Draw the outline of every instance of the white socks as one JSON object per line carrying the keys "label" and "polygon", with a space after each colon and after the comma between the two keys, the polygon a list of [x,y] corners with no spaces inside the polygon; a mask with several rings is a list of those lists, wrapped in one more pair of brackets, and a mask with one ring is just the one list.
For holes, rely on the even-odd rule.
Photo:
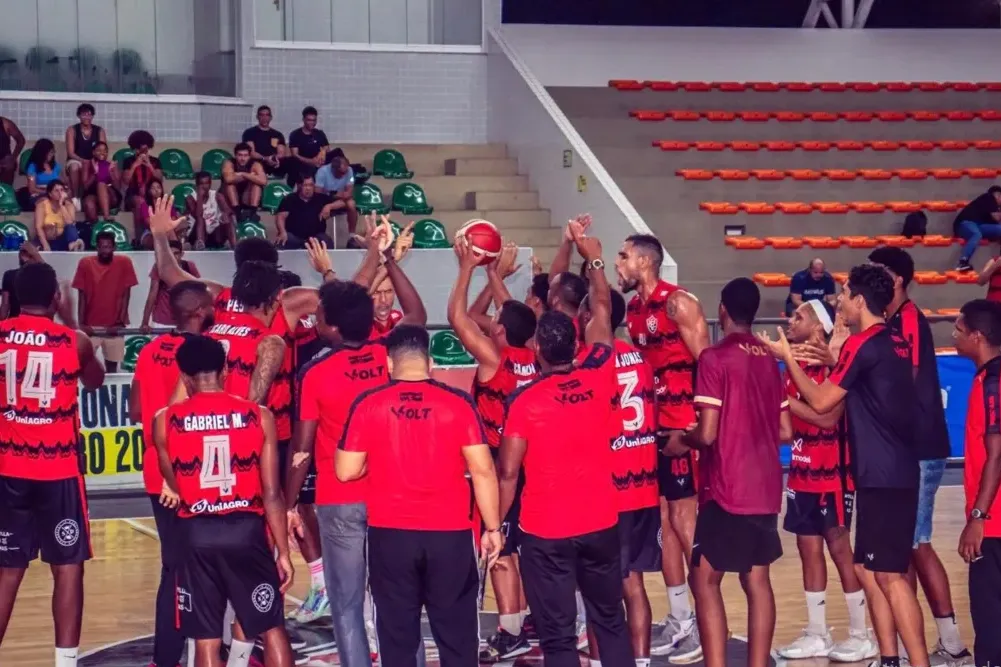
{"label": "white socks", "polygon": [[187,652],[187,667],[196,667],[196,647],[195,640],[190,638],[186,640]]}
{"label": "white socks", "polygon": [[805,594],[807,606],[808,618],[808,624],[807,631],[814,635],[823,636],[827,634],[826,615],[826,592],[822,591],[816,592],[806,591]]}
{"label": "white socks", "polygon": [[859,591],[844,594],[848,611],[849,625],[849,629],[857,634],[866,632],[866,623],[865,619],[866,611],[866,600],[864,591],[860,589]]}
{"label": "white socks", "polygon": [[635,667],[650,667],[651,663],[651,658],[635,658]]}
{"label": "white socks", "polygon": [[233,640],[232,627],[235,620],[235,612],[228,601],[224,616],[223,627],[223,636],[222,640],[224,645],[230,645]]}
{"label": "white socks", "polygon": [[693,614],[688,596],[688,587],[685,583],[679,586],[671,586],[667,587],[670,607],[670,615],[679,621],[683,621],[691,618]]}
{"label": "white socks", "polygon": [[506,632],[517,637],[521,634],[523,623],[523,616],[521,612],[513,614],[503,614],[499,615],[499,626]]}
{"label": "white socks", "polygon": [[63,648],[55,647],[55,667],[77,667],[78,647],[70,648]]}
{"label": "white socks", "polygon": [[951,654],[956,655],[960,653],[966,648],[960,637],[958,626],[954,613],[944,617],[935,617],[935,621],[943,648]]}
{"label": "white socks", "polygon": [[229,656],[226,667],[248,667],[252,652],[255,644],[252,641],[246,642],[234,639],[230,648]]}
{"label": "white socks", "polygon": [[601,667],[601,663],[600,660],[590,659],[589,660],[589,667]]}
{"label": "white socks", "polygon": [[586,623],[586,610],[582,596],[578,589],[575,593],[576,598],[577,616],[578,620],[582,623]]}
{"label": "white socks", "polygon": [[311,588],[316,589],[325,589],[325,581],[323,571],[323,560],[320,558],[307,564],[310,574]]}

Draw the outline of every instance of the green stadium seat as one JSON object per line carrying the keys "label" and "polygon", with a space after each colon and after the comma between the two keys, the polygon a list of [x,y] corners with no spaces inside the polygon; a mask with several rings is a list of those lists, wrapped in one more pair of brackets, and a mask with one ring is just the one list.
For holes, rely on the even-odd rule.
{"label": "green stadium seat", "polygon": [[113,220],[101,220],[93,225],[91,237],[91,247],[97,247],[97,234],[107,231],[112,233],[115,237],[116,250],[132,250],[129,240],[128,234],[124,226]]}
{"label": "green stadium seat", "polygon": [[189,179],[194,178],[195,172],[189,155],[181,149],[171,148],[161,152],[159,156],[164,177],[168,179]]}
{"label": "green stadium seat", "polygon": [[431,218],[425,218],[416,222],[413,229],[414,241],[412,246],[416,249],[430,249],[449,248],[451,245],[444,226],[441,222]]}
{"label": "green stadium seat", "polygon": [[5,249],[17,249],[14,245],[15,241],[11,241],[8,245],[7,237],[19,237],[21,240],[15,243],[19,247],[21,243],[27,242],[30,238],[30,234],[26,225],[16,220],[4,220],[0,222],[0,235],[3,239]]}
{"label": "green stadium seat", "polygon": [[123,147],[115,152],[112,159],[120,170],[122,171],[124,162],[129,158],[134,156],[135,152],[131,148]]}
{"label": "green stadium seat", "polygon": [[279,182],[269,182],[265,187],[262,195],[261,208],[273,214],[276,212],[281,202],[292,191],[286,184]]}
{"label": "green stadium seat", "polygon": [[430,341],[429,352],[434,363],[438,366],[448,366],[471,365],[475,363],[473,358],[465,349],[456,334],[451,329],[435,332]]}
{"label": "green stadium seat", "polygon": [[21,211],[13,187],[4,183],[0,183],[0,214],[9,215],[18,215]]}
{"label": "green stadium seat", "polygon": [[174,207],[179,211],[183,213],[186,212],[186,200],[189,195],[194,197],[196,190],[195,183],[185,182],[177,185],[172,189],[171,193],[174,198]]}
{"label": "green stadium seat", "polygon": [[266,230],[260,222],[248,220],[240,223],[237,226],[236,235],[238,240],[251,237],[267,238]]}
{"label": "green stadium seat", "polygon": [[201,169],[211,174],[213,179],[220,179],[223,164],[232,157],[228,152],[222,149],[211,149],[202,156],[201,163]]}
{"label": "green stadium seat", "polygon": [[354,188],[354,198],[358,212],[364,214],[373,212],[382,214],[383,213],[389,213],[390,207],[385,204],[382,192],[377,185],[367,183]]}
{"label": "green stadium seat", "polygon": [[433,213],[433,207],[428,205],[426,196],[421,186],[410,182],[400,184],[394,188],[392,200],[392,208],[409,215],[427,215]]}
{"label": "green stadium seat", "polygon": [[140,352],[145,345],[151,342],[152,338],[148,336],[138,335],[126,337],[124,356],[121,365],[122,372],[134,372]]}
{"label": "green stadium seat", "polygon": [[382,149],[375,154],[373,161],[373,174],[381,176],[390,179],[408,179],[413,177],[414,172],[408,169],[404,156],[399,151],[392,149]]}
{"label": "green stadium seat", "polygon": [[22,151],[19,160],[19,174],[25,175],[29,161],[31,152],[31,148],[27,148]]}

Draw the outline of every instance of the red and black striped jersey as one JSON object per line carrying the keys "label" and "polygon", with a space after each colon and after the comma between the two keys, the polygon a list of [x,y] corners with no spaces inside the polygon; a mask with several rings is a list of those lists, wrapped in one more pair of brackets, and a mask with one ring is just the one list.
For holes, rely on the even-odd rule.
{"label": "red and black striped jersey", "polygon": [[176,354],[178,347],[185,341],[185,335],[177,332],[171,332],[159,336],[144,346],[140,352],[135,370],[135,376],[140,378],[140,398],[144,439],[143,474],[144,485],[147,493],[157,494],[161,492],[163,480],[159,468],[157,451],[154,443],[152,425],[155,414],[160,410],[167,407],[179,382],[180,372],[176,362]]}
{"label": "red and black striped jersey", "polygon": [[[832,429],[822,428],[792,415],[792,423],[794,432],[787,485],[790,490],[811,493],[823,493],[853,490],[847,463],[847,444],[844,436],[843,423]],[[808,377],[819,385],[827,379],[827,367],[800,362],[800,366]],[[788,397],[803,400],[786,369],[783,377]]]}
{"label": "red and black striped jersey", "polygon": [[657,470],[658,452],[656,441],[656,396],[652,370],[637,349],[623,340],[615,339],[613,348],[615,356],[616,394],[614,398],[615,410],[613,418],[611,441],[612,459],[612,480],[618,492],[619,512],[658,506],[659,498]]}
{"label": "red and black striped jersey", "polygon": [[483,382],[476,375],[473,386],[473,394],[476,406],[485,429],[488,444],[492,447],[499,447],[502,433],[506,401],[517,388],[526,385],[537,377],[539,372],[535,362],[535,355],[532,350],[522,347],[505,346],[501,351],[500,360],[496,371],[489,381]]}

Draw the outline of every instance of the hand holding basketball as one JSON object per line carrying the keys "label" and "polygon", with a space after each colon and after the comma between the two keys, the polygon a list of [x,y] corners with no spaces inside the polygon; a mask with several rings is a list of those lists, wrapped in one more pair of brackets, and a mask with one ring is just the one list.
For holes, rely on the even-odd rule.
{"label": "hand holding basketball", "polygon": [[499,256],[502,248],[502,238],[494,225],[488,221],[480,219],[475,219],[467,222],[456,232],[455,239],[457,245],[460,238],[467,242],[472,253],[477,257],[479,265],[488,264]]}
{"label": "hand holding basketball", "polygon": [[473,252],[468,242],[465,238],[457,237],[453,245],[453,249],[459,262],[460,269],[471,272],[475,267],[479,265],[479,258]]}

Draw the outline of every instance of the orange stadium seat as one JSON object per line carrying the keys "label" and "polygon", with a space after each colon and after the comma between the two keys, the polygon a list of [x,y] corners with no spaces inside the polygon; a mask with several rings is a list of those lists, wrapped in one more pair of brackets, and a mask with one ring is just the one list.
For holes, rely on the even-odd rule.
{"label": "orange stadium seat", "polygon": [[916,82],[917,89],[923,92],[942,92],[948,89],[948,85],[940,82]]}
{"label": "orange stadium seat", "polygon": [[801,202],[777,202],[775,205],[778,210],[785,214],[801,215],[808,214],[813,212],[813,207],[807,203]]}
{"label": "orange stadium seat", "polygon": [[773,114],[776,119],[781,122],[800,122],[806,119],[805,113],[793,111],[780,111]]}
{"label": "orange stadium seat", "polygon": [[863,111],[847,111],[840,114],[843,119],[850,122],[868,122],[873,120],[874,116],[873,112]]}
{"label": "orange stadium seat", "polygon": [[920,111],[913,111],[908,114],[911,118],[917,121],[922,121],[926,122],[931,121],[939,121],[942,117],[942,113],[938,111],[918,110]]}
{"label": "orange stadium seat", "polygon": [[1001,150],[1001,140],[980,140],[972,142],[973,147],[978,150]]}
{"label": "orange stadium seat", "polygon": [[1001,92],[1001,82],[984,82],[979,84],[983,90],[990,92]]}
{"label": "orange stadium seat", "polygon": [[[935,314],[945,316],[958,317],[961,313],[960,309],[956,308],[942,308],[937,310]],[[954,348],[945,348],[948,350],[955,352]]]}
{"label": "orange stadium seat", "polygon": [[945,274],[948,278],[954,282],[961,284],[974,284],[978,282],[979,275],[976,271],[946,271]]}
{"label": "orange stadium seat", "polygon": [[907,113],[899,111],[878,111],[875,115],[880,121],[889,122],[899,122],[907,119]]}
{"label": "orange stadium seat", "polygon": [[[919,237],[921,244],[927,247],[946,247],[950,246],[954,243],[955,239],[949,236],[937,235],[926,235],[922,237]],[[928,201],[924,204],[928,207]]]}
{"label": "orange stadium seat", "polygon": [[935,144],[931,141],[919,140],[908,140],[901,142],[903,146],[906,150],[913,151],[930,151],[935,148]]}
{"label": "orange stadium seat", "polygon": [[942,140],[935,142],[939,149],[949,151],[964,151],[969,149],[971,143],[961,140]]}
{"label": "orange stadium seat", "polygon": [[897,235],[881,235],[874,238],[881,244],[893,247],[904,248],[913,247],[917,242],[917,238],[909,238]]}
{"label": "orange stadium seat", "polygon": [[862,151],[865,147],[865,143],[855,140],[840,140],[833,142],[835,148],[840,151]]}
{"label": "orange stadium seat", "polygon": [[928,201],[922,202],[923,207],[929,211],[938,212],[954,212],[960,210],[961,206],[956,202],[940,200],[934,200],[932,201]]}
{"label": "orange stadium seat", "polygon": [[838,113],[823,111],[817,111],[813,112],[809,112],[807,115],[810,120],[816,122],[832,122],[837,121],[839,117]]}
{"label": "orange stadium seat", "polygon": [[907,82],[897,81],[895,82],[885,82],[883,87],[887,90],[893,92],[908,92],[914,89],[913,83]]}
{"label": "orange stadium seat", "polygon": [[842,236],[840,239],[842,243],[853,249],[864,249],[873,248],[878,245],[878,241],[873,238],[865,236]]}
{"label": "orange stadium seat", "polygon": [[775,213],[776,207],[768,202],[741,202],[738,206],[738,208],[748,214],[759,215],[769,215]]}
{"label": "orange stadium seat", "polygon": [[861,177],[865,180],[890,180],[894,175],[892,171],[881,169],[859,169],[858,172]]}
{"label": "orange stadium seat", "polygon": [[673,121],[685,121],[689,122],[693,121],[697,121],[701,118],[701,114],[697,111],[685,110],[674,110],[666,113]]}
{"label": "orange stadium seat", "polygon": [[896,151],[900,149],[900,144],[898,141],[890,140],[876,140],[864,142],[875,151]]}
{"label": "orange stadium seat", "polygon": [[843,83],[839,82],[822,82],[817,84],[817,88],[821,91],[826,92],[843,92],[847,89],[847,85]]}
{"label": "orange stadium seat", "polygon": [[923,207],[921,203],[908,201],[888,201],[886,204],[887,208],[893,212],[898,213],[914,213],[922,210]]}
{"label": "orange stadium seat", "polygon": [[787,171],[788,176],[794,180],[803,181],[816,181],[821,179],[823,175],[820,171],[805,169],[793,169]]}
{"label": "orange stadium seat", "polygon": [[749,180],[750,174],[748,171],[735,169],[722,169],[716,171],[716,176],[723,180],[732,181],[744,181]]}
{"label": "orange stadium seat", "polygon": [[687,92],[708,92],[712,89],[711,83],[707,82],[689,81],[691,82],[679,82],[680,87]]}
{"label": "orange stadium seat", "polygon": [[772,169],[755,169],[751,171],[751,175],[758,180],[773,181],[782,180],[786,178],[786,174],[784,171]]}
{"label": "orange stadium seat", "polygon": [[847,272],[835,272],[831,274],[835,281],[840,284],[843,284],[847,282],[849,275]]}
{"label": "orange stadium seat", "polygon": [[981,89],[981,84],[970,82],[947,82],[945,85],[958,92],[975,92]]}
{"label": "orange stadium seat", "polygon": [[712,180],[714,177],[714,172],[710,170],[700,169],[680,169],[676,171],[676,175],[680,176],[685,180],[696,180],[703,181]]}
{"label": "orange stadium seat", "polygon": [[876,92],[882,89],[882,83],[866,82],[850,82],[845,85],[855,92]]}
{"label": "orange stadium seat", "polygon": [[827,141],[808,140],[797,142],[797,145],[802,149],[806,151],[818,152],[823,151],[828,151],[832,146],[831,142]]}
{"label": "orange stadium seat", "polygon": [[723,142],[713,141],[698,141],[694,143],[695,149],[699,151],[710,151],[714,152],[723,151],[727,146],[727,144]]}
{"label": "orange stadium seat", "polygon": [[1001,111],[995,110],[981,110],[977,112],[978,118],[982,121],[1001,121]]}
{"label": "orange stadium seat", "polygon": [[812,204],[813,208],[821,213],[828,214],[844,214],[848,212],[849,208],[847,204],[840,202],[813,202]]}
{"label": "orange stadium seat", "polygon": [[803,242],[800,238],[792,237],[778,236],[776,237],[766,237],[764,240],[766,244],[771,246],[776,249],[797,249],[802,248]]}
{"label": "orange stadium seat", "polygon": [[754,237],[738,236],[733,237],[727,237],[726,242],[727,244],[736,249],[743,250],[756,250],[766,248],[766,243],[762,240]]}
{"label": "orange stadium seat", "polygon": [[946,275],[933,271],[916,271],[914,274],[914,281],[923,285],[938,285],[947,283],[948,279]]}
{"label": "orange stadium seat", "polygon": [[776,92],[780,90],[780,84],[773,82],[752,82],[748,84],[752,90],[756,92]]}
{"label": "orange stadium seat", "polygon": [[728,82],[715,82],[711,85],[719,90],[725,92],[744,92],[748,87],[746,83],[740,82],[726,81]]}
{"label": "orange stadium seat", "polygon": [[792,142],[779,140],[777,141],[766,141],[762,143],[765,149],[769,151],[778,151],[783,152],[795,150],[796,144]]}
{"label": "orange stadium seat", "polygon": [[663,111],[649,110],[633,110],[628,113],[632,117],[642,121],[664,121],[667,117],[667,113]]}
{"label": "orange stadium seat", "polygon": [[772,115],[768,112],[760,111],[741,111],[737,114],[744,122],[761,122],[768,121]]}
{"label": "orange stadium seat", "polygon": [[886,205],[880,202],[866,201],[856,201],[849,204],[852,209],[859,213],[883,213],[886,209]]}
{"label": "orange stadium seat", "polygon": [[702,202],[699,206],[700,209],[714,215],[729,215],[736,214],[739,210],[737,206],[728,202]]}
{"label": "orange stadium seat", "polygon": [[621,91],[636,91],[643,90],[645,86],[642,82],[634,80],[610,80],[608,83],[609,86]]}
{"label": "orange stadium seat", "polygon": [[933,178],[941,180],[952,180],[961,178],[963,174],[962,170],[951,168],[931,168],[929,173]]}
{"label": "orange stadium seat", "polygon": [[649,81],[645,83],[651,90],[667,92],[675,91],[679,89],[678,83],[670,81]]}
{"label": "orange stadium seat", "polygon": [[753,275],[753,280],[757,283],[767,287],[788,287],[791,283],[791,277],[785,274],[777,273],[757,273]]}
{"label": "orange stadium seat", "polygon": [[791,92],[809,92],[815,90],[816,84],[809,82],[780,82],[780,87]]}
{"label": "orange stadium seat", "polygon": [[990,168],[967,168],[962,171],[969,177],[979,179],[983,178],[986,179],[995,179],[999,174],[999,170]]}
{"label": "orange stadium seat", "polygon": [[855,170],[835,169],[829,169],[822,172],[827,179],[838,181],[849,181],[857,179],[858,174]]}
{"label": "orange stadium seat", "polygon": [[654,144],[664,151],[688,151],[692,146],[689,142],[670,140],[659,140]]}
{"label": "orange stadium seat", "polygon": [[708,120],[714,122],[730,122],[736,120],[736,113],[728,111],[708,111],[704,113],[704,117]]}
{"label": "orange stadium seat", "polygon": [[816,249],[832,249],[839,248],[842,243],[839,239],[828,236],[804,236],[802,238],[805,244],[810,247]]}
{"label": "orange stadium seat", "polygon": [[898,169],[892,171],[896,176],[902,180],[922,180],[927,179],[929,175],[927,171],[919,169]]}
{"label": "orange stadium seat", "polygon": [[971,111],[953,110],[955,111],[948,111],[944,114],[947,120],[952,121],[972,121],[977,115]]}
{"label": "orange stadium seat", "polygon": [[751,152],[760,150],[761,146],[758,142],[748,141],[734,141],[729,144],[730,149],[739,152]]}

